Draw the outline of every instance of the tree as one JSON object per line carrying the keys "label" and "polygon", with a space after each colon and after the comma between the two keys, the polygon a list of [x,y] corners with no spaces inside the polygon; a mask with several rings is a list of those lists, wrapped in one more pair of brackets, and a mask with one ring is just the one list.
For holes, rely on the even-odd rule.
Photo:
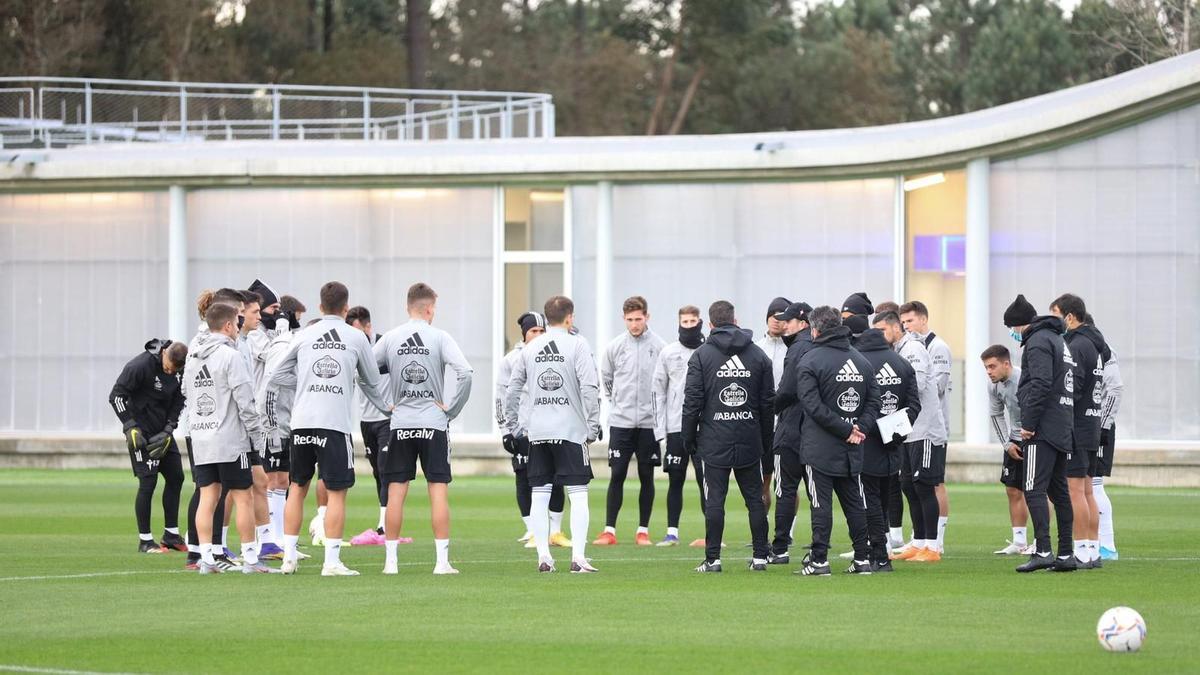
{"label": "tree", "polygon": [[0,0],[0,34],[7,45],[4,50],[15,54],[16,62],[10,66],[14,74],[31,75],[78,75],[86,66],[88,59],[102,41],[101,14],[103,8],[100,0],[59,0],[52,2],[13,0]]}
{"label": "tree", "polygon": [[966,110],[985,108],[1055,90],[1073,84],[1079,61],[1059,7],[1042,0],[1019,0],[1001,8],[997,15],[980,30],[977,42],[969,58],[963,91],[963,105]]}
{"label": "tree", "polygon": [[430,40],[430,9],[429,0],[405,0],[405,11],[406,21],[405,32],[407,49],[408,81],[408,86],[414,88],[426,88]]}

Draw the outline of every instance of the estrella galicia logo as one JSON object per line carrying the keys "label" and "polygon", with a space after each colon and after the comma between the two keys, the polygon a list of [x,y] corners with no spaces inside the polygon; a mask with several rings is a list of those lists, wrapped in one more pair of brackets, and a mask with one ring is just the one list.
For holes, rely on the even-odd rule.
{"label": "estrella galicia logo", "polygon": [[427,381],[429,377],[428,371],[422,366],[414,361],[410,361],[401,371],[402,379],[409,384],[421,384]]}
{"label": "estrella galicia logo", "polygon": [[214,398],[206,393],[198,397],[196,403],[196,413],[200,416],[208,416],[214,414],[216,406]]}
{"label": "estrella galicia logo", "polygon": [[546,391],[555,391],[559,389],[563,386],[563,378],[557,371],[552,368],[547,368],[538,376],[537,381],[539,387]]}
{"label": "estrella galicia logo", "polygon": [[535,363],[554,362],[565,362],[565,357],[561,353],[555,342],[551,339],[535,357]]}
{"label": "estrella galicia logo", "polygon": [[419,333],[413,333],[396,352],[399,356],[408,355],[430,355],[430,350],[424,344]]}
{"label": "estrella galicia logo", "polygon": [[345,350],[346,346],[342,341],[335,328],[327,331],[324,335],[313,342],[312,349],[317,350]]}
{"label": "estrella galicia logo", "polygon": [[854,388],[848,388],[838,396],[837,403],[838,407],[843,411],[849,413],[853,413],[858,411],[861,400],[860,394]]}
{"label": "estrella galicia logo", "polygon": [[1074,378],[1073,371],[1069,367],[1066,371],[1064,378],[1064,388],[1067,393],[1073,393],[1074,389]]}
{"label": "estrella galicia logo", "polygon": [[880,414],[885,415],[893,413],[898,409],[898,396],[890,390],[883,392],[880,398],[881,404]]}
{"label": "estrella galicia logo", "polygon": [[312,369],[313,374],[320,378],[329,379],[336,377],[341,374],[341,366],[337,360],[332,357],[327,355],[319,359],[313,364]]}
{"label": "estrella galicia logo", "polygon": [[154,390],[159,392],[163,391],[163,385],[161,380],[156,376],[154,382],[153,386]]}
{"label": "estrella galicia logo", "polygon": [[729,407],[740,407],[746,403],[748,396],[745,388],[734,382],[725,387],[719,394],[719,398],[722,404]]}

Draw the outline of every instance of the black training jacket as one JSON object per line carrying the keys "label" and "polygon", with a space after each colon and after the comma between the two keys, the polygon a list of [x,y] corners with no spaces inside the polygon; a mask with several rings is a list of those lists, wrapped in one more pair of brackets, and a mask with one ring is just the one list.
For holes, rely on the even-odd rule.
{"label": "black training jacket", "polygon": [[1044,315],[1035,318],[1022,335],[1021,373],[1017,393],[1021,416],[1021,429],[1036,433],[1033,440],[1050,444],[1061,452],[1070,452],[1073,448],[1073,396],[1074,363],[1063,339],[1064,326],[1062,320],[1054,316]]}
{"label": "black training jacket", "polygon": [[1065,341],[1076,366],[1074,372],[1074,425],[1075,445],[1081,451],[1096,452],[1100,444],[1100,430],[1102,418],[1103,388],[1103,371],[1106,360],[1105,355],[1111,353],[1101,333],[1091,325],[1083,325],[1066,333]]}
{"label": "black training jacket", "polygon": [[797,334],[795,341],[789,346],[785,356],[783,374],[774,401],[774,411],[777,416],[772,448],[776,450],[790,451],[798,455],[800,450],[800,439],[803,411],[798,402],[797,382],[798,378],[798,366],[801,359],[813,346],[810,330],[806,329]]}
{"label": "black training jacket", "polygon": [[109,401],[123,426],[132,423],[137,425],[147,437],[157,434],[169,425],[173,428],[177,425],[184,403],[178,375],[167,375],[162,368],[162,351],[171,341],[154,339],[145,344],[145,351],[136,356],[127,363],[118,377],[109,395]]}
{"label": "black training jacket", "polygon": [[740,468],[760,462],[765,449],[770,447],[774,423],[773,408],[774,388],[772,363],[764,352],[752,342],[752,332],[731,325],[714,328],[705,343],[694,352],[688,363],[682,412],[682,439],[686,448],[694,449],[702,461],[718,468]]}
{"label": "black training jacket", "polygon": [[814,339],[814,347],[800,360],[798,378],[798,393],[804,416],[801,433],[801,460],[813,469],[830,476],[850,476],[861,473],[863,461],[863,447],[859,444],[851,444],[846,441],[855,425],[866,434],[874,425],[880,409],[880,393],[868,360],[850,345],[850,331],[844,326],[838,326]]}
{"label": "black training jacket", "polygon": [[[857,339],[855,347],[870,363],[880,394],[880,417],[905,409],[910,423],[915,421],[921,409],[916,372],[906,359],[896,352],[878,329],[868,329]],[[863,464],[861,474],[880,477],[896,474],[901,468],[900,446],[903,441],[895,442],[891,439],[883,439],[877,425],[872,425],[863,444]]]}

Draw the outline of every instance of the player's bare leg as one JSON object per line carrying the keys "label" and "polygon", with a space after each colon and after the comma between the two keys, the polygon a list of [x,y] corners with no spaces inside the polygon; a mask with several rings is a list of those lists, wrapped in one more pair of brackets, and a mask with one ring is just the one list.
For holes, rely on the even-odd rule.
{"label": "player's bare leg", "polygon": [[431,508],[432,529],[434,536],[437,559],[434,574],[458,574],[457,570],[450,565],[448,558],[450,531],[450,510],[448,500],[448,484],[430,482],[428,486]]}
{"label": "player's bare leg", "polygon": [[398,552],[399,536],[403,522],[403,508],[407,495],[409,486],[409,482],[392,482],[387,485],[388,502],[385,513],[385,565],[383,573],[391,575],[398,573]]}

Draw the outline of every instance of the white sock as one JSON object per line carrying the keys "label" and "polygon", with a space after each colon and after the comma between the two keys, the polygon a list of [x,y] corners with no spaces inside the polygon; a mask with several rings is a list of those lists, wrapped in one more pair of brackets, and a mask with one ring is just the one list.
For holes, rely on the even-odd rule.
{"label": "white sock", "polygon": [[672,536],[678,538],[678,528],[674,527],[667,527],[667,536]]}
{"label": "white sock", "polygon": [[794,531],[799,517],[794,517],[789,529],[789,539],[794,540]]}
{"label": "white sock", "polygon": [[285,560],[296,561],[298,558],[298,535],[289,535],[285,534],[283,537],[285,556]]}
{"label": "white sock", "polygon": [[381,506],[379,512],[379,517],[377,526],[376,530],[382,530],[385,526],[386,507]]}
{"label": "white sock", "polygon": [[342,539],[325,539],[325,556],[324,565],[336,565],[340,563],[340,548],[342,543]]}
{"label": "white sock", "polygon": [[1087,544],[1082,540],[1076,540],[1074,546],[1074,555],[1078,562],[1083,562],[1085,563],[1090,561],[1090,557],[1087,548]]}
{"label": "white sock", "polygon": [[640,526],[637,529],[637,534],[648,534],[649,532],[649,528]]}
{"label": "white sock", "polygon": [[938,518],[938,525],[936,543],[936,550],[940,552],[944,550],[944,539],[946,527],[948,520],[948,516]]}
{"label": "white sock", "polygon": [[245,564],[253,565],[259,561],[258,554],[258,544],[254,542],[241,543],[241,556]]}
{"label": "white sock", "polygon": [[257,540],[260,544],[271,543],[275,543],[275,539],[272,530],[271,524],[267,523],[256,527],[256,536]]}
{"label": "white sock", "polygon": [[531,516],[532,526],[531,531],[534,537],[538,553],[539,560],[547,560],[551,559],[549,544],[549,504],[552,486],[548,485],[533,487],[531,498]]}
{"label": "white sock", "polygon": [[526,533],[531,533],[532,531],[531,520],[531,516],[522,516],[521,518],[525,528]]}
{"label": "white sock", "polygon": [[1099,559],[1099,547],[1098,540],[1089,540],[1089,547],[1090,559],[1094,561]]}
{"label": "white sock", "polygon": [[149,533],[139,533],[139,539],[142,541],[153,541],[153,536]]}
{"label": "white sock", "polygon": [[604,532],[607,533],[613,534],[615,537],[616,531],[615,527],[611,527],[607,526],[604,528]]}
{"label": "white sock", "polygon": [[904,541],[903,534],[903,527],[891,527],[889,530],[889,538],[893,546],[898,548],[903,545]]}
{"label": "white sock", "polygon": [[1019,546],[1027,546],[1027,527],[1012,527],[1012,543]]}
{"label": "white sock", "polygon": [[584,559],[588,531],[590,524],[590,514],[588,500],[588,488],[585,484],[581,486],[570,486],[566,488],[571,507],[571,514],[570,519],[573,559]]}
{"label": "white sock", "polygon": [[323,520],[327,510],[327,506],[318,506],[317,511],[317,517]]}
{"label": "white sock", "polygon": [[389,565],[398,563],[398,540],[385,540],[385,564]]}
{"label": "white sock", "polygon": [[1116,550],[1111,501],[1106,493],[1102,477],[1093,477],[1093,495],[1099,509],[1099,544],[1108,550]]}
{"label": "white sock", "polygon": [[187,544],[188,554],[200,553],[200,545]]}
{"label": "white sock", "polygon": [[564,514],[562,511],[557,512],[551,511],[549,512],[550,534],[561,533]]}
{"label": "white sock", "polygon": [[229,526],[223,526],[222,528],[221,543],[224,548],[228,548],[228,534]]}
{"label": "white sock", "polygon": [[167,527],[163,529],[165,530],[165,532],[176,535],[179,535],[179,528],[177,527]]}
{"label": "white sock", "polygon": [[278,543],[283,535],[283,524],[286,501],[286,490],[277,490],[268,490],[267,496],[268,504],[268,509],[272,527],[272,531],[275,537],[275,542]]}
{"label": "white sock", "polygon": [[450,540],[448,539],[435,539],[435,545],[437,565],[441,566],[445,565],[449,565],[448,556]]}
{"label": "white sock", "polygon": [[923,549],[927,547],[927,540],[921,539],[912,539],[912,547],[919,549]]}
{"label": "white sock", "polygon": [[212,565],[216,563],[214,556],[211,543],[204,543],[199,545],[201,558],[206,563]]}

